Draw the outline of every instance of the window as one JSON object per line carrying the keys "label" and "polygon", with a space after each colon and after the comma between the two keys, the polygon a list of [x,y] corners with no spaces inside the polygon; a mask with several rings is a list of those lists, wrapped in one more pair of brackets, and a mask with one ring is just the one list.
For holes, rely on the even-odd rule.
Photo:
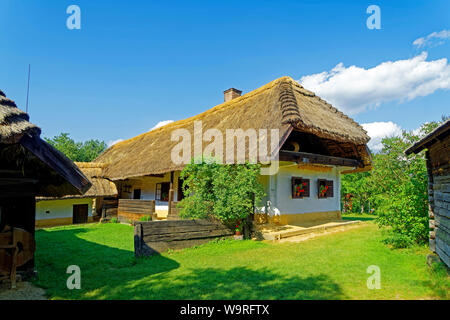
{"label": "window", "polygon": [[310,181],[309,179],[305,179],[301,177],[293,177],[291,178],[292,192],[292,198],[294,199],[298,198],[309,197],[310,195]]}
{"label": "window", "polygon": [[140,199],[141,197],[141,189],[134,189],[133,192],[133,199]]}
{"label": "window", "polygon": [[156,200],[167,201],[169,200],[169,195],[170,183],[168,182],[164,182],[162,183],[157,183],[156,186]]}
{"label": "window", "polygon": [[319,199],[333,197],[333,182],[332,180],[318,179],[318,195]]}

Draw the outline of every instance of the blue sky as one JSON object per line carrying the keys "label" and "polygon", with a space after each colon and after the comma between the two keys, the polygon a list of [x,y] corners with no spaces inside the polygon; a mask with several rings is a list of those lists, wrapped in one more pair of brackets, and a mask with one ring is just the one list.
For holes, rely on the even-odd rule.
{"label": "blue sky", "polygon": [[[431,35],[450,29],[450,1],[444,1],[163,1],[41,1],[0,0],[0,87],[20,108],[25,109],[28,63],[32,68],[29,112],[32,122],[43,128],[43,136],[51,136],[67,131],[75,140],[98,139],[109,141],[129,138],[149,130],[160,121],[184,119],[223,102],[223,90],[232,87],[248,92],[284,75],[292,77],[351,115],[358,123],[393,122],[390,126],[373,126],[374,134],[386,134],[399,128],[413,130],[426,121],[439,120],[442,114],[449,114],[450,82],[450,68],[449,64],[450,40],[445,34]],[[374,4],[381,8],[381,30],[370,30],[366,27],[367,7]],[[81,30],[68,30],[66,8],[73,3],[81,8]],[[412,44],[418,38],[424,38],[420,45]],[[324,72],[325,80],[316,76]]]}

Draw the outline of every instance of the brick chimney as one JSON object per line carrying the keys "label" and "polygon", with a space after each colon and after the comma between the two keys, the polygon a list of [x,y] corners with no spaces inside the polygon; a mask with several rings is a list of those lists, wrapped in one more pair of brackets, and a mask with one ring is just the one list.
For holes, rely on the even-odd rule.
{"label": "brick chimney", "polygon": [[242,93],[243,92],[234,88],[231,88],[224,91],[224,101],[227,102],[231,100],[240,96],[241,96]]}

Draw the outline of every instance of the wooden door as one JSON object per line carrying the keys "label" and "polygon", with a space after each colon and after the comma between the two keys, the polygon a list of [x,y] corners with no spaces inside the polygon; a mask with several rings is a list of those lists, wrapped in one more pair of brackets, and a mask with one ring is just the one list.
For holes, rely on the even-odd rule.
{"label": "wooden door", "polygon": [[81,204],[79,205],[73,205],[73,224],[77,224],[86,223],[88,222],[88,204]]}

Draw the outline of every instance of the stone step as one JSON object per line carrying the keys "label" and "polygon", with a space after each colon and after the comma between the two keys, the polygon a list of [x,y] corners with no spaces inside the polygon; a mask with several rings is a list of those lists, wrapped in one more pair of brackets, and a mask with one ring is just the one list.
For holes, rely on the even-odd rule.
{"label": "stone step", "polygon": [[336,228],[340,228],[357,224],[361,223],[361,221],[346,221],[344,222],[326,223],[319,225],[309,227],[305,227],[291,226],[290,230],[274,232],[266,233],[261,234],[265,240],[272,240],[274,241],[296,236],[303,235],[311,233],[322,233],[328,230]]}

